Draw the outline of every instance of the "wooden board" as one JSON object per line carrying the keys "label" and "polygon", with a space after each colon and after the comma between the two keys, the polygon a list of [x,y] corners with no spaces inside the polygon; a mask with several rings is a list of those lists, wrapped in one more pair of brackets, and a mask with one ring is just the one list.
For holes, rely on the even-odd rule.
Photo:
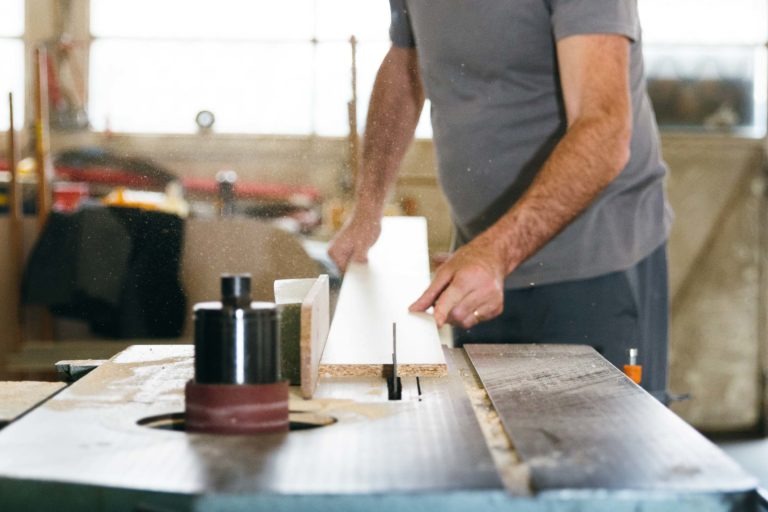
{"label": "wooden board", "polygon": [[275,281],[275,302],[280,305],[296,304],[300,307],[299,316],[300,325],[296,341],[299,348],[299,382],[302,396],[307,399],[312,397],[317,384],[320,361],[328,336],[329,326],[329,280],[327,275],[322,275],[315,279],[303,279],[281,280]]}
{"label": "wooden board", "polygon": [[446,374],[447,368],[435,322],[431,314],[408,313],[408,307],[430,285],[426,219],[419,217],[384,217],[381,236],[369,252],[367,264],[352,263],[346,271],[322,360],[320,372],[322,376],[382,376],[391,371],[392,355],[392,323],[397,322],[398,372],[402,375],[440,376]]}
{"label": "wooden board", "polygon": [[757,483],[721,451],[659,402],[633,383],[590,347],[573,345],[511,345],[464,345],[468,354],[518,452],[530,466],[533,487],[537,491],[568,489],[638,490],[643,491],[736,495],[750,493]]}
{"label": "wooden board", "polygon": [[322,275],[316,281],[302,303],[301,312],[301,337],[300,341],[301,357],[301,393],[304,399],[311,398],[318,383],[320,360],[328,338],[330,319],[329,305],[330,300],[329,293],[329,280],[327,275]]}
{"label": "wooden board", "polygon": [[[0,432],[0,510],[189,510],[178,503],[204,495],[210,504],[234,495],[244,500],[273,499],[282,504],[312,498],[301,507],[270,506],[243,508],[238,510],[308,510],[341,496],[370,496],[378,508],[381,500],[396,499],[407,505],[412,496],[429,496],[435,506],[454,500],[461,493],[470,493],[492,502],[504,499],[504,491],[459,376],[423,380],[421,397],[411,385],[400,402],[388,402],[384,384],[379,378],[363,382],[340,378],[341,382],[320,381],[314,401],[291,396],[291,410],[335,416],[338,422],[328,427],[292,432],[286,435],[222,436],[153,429],[136,424],[142,418],[183,411],[183,386],[193,373],[193,346],[135,346],[108,361],[21,420]],[[121,503],[115,503],[127,490],[142,491],[141,507],[134,496]],[[161,507],[156,496],[175,495],[175,499]],[[218,510],[237,510],[220,505]],[[358,504],[357,510],[372,510]],[[328,504],[323,510],[338,510]]]}

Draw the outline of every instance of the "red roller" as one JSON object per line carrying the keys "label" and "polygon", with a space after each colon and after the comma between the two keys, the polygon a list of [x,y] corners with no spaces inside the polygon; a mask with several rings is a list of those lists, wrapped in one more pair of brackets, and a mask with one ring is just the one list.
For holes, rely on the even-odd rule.
{"label": "red roller", "polygon": [[187,432],[198,432],[224,434],[247,434],[288,432],[289,426],[289,387],[287,381],[265,384],[200,384],[190,380],[186,386],[186,414],[185,423]]}

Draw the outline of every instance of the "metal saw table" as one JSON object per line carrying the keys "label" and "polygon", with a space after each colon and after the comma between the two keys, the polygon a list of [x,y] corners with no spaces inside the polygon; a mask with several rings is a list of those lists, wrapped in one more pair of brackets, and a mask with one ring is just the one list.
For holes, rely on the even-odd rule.
{"label": "metal saw table", "polygon": [[277,435],[245,437],[190,434],[178,429],[184,407],[183,385],[192,375],[193,347],[185,345],[148,345],[130,347],[0,432],[0,511],[288,511],[499,510],[522,511],[734,511],[759,509],[756,481],[698,433],[629,380],[589,347],[554,345],[477,345],[445,350],[449,377],[404,378],[402,401],[389,401],[384,379],[322,379],[313,400],[291,397],[292,421],[329,425]]}

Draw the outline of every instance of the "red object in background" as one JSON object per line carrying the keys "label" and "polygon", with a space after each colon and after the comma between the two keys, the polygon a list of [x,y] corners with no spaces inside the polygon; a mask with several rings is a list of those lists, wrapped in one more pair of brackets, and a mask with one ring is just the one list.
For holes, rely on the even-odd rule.
{"label": "red object in background", "polygon": [[[162,190],[165,184],[156,179],[133,172],[106,167],[96,167],[82,168],[63,165],[55,165],[56,179],[63,180],[59,184],[64,185],[68,184],[87,188],[89,184],[100,184],[112,186],[121,186],[144,189],[155,189]],[[242,199],[289,200],[297,197],[301,197],[312,202],[317,202],[322,197],[317,187],[276,183],[254,182],[239,181],[235,187],[235,198]],[[214,197],[218,196],[218,184],[214,178],[191,178],[181,178],[182,185],[188,194]],[[70,207],[69,201],[75,201],[76,191],[72,189],[63,189],[61,206]],[[8,164],[6,160],[0,158],[0,170],[7,170]],[[86,190],[77,200],[88,197],[90,191]],[[56,190],[54,190],[54,201],[56,201]],[[76,190],[81,191],[82,187]]]}
{"label": "red object in background", "polygon": [[158,188],[162,189],[162,183],[149,177],[128,171],[118,170],[106,167],[102,168],[78,168],[56,164],[55,169],[57,178],[75,181],[103,184],[114,186],[122,186],[140,188]]}
{"label": "red object in background", "polygon": [[[320,198],[320,194],[317,188],[310,186],[300,186],[274,183],[238,181],[235,185],[234,190],[236,198],[247,199],[259,199],[288,200],[295,196],[303,196],[312,201],[316,201]],[[186,191],[190,193],[195,193],[214,196],[218,195],[218,184],[216,180],[211,178],[182,178],[181,181]]]}
{"label": "red object in background", "polygon": [[[133,172],[117,170],[110,168],[91,167],[86,169],[57,165],[55,169],[57,177],[73,181],[77,181],[138,188],[162,188],[157,180]],[[287,200],[299,196],[316,203],[320,198],[320,193],[317,188],[310,186],[301,186],[276,183],[238,181],[234,190],[236,198],[243,199]],[[193,178],[185,177],[180,180],[187,193],[216,197],[218,193],[218,182],[212,178]]]}
{"label": "red object in background", "polygon": [[90,194],[89,187],[86,183],[68,182],[58,182],[53,184],[53,210],[59,212],[71,212],[75,211],[83,200],[88,198]]}

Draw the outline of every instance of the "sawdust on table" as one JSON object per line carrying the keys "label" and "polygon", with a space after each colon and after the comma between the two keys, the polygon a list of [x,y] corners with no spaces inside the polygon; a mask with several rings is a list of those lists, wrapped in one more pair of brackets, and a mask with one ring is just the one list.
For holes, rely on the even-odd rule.
{"label": "sawdust on table", "polygon": [[5,382],[0,382],[0,421],[10,421],[27,411],[60,390],[66,386],[63,382],[14,381],[7,381]]}
{"label": "sawdust on table", "polygon": [[380,403],[368,403],[360,402],[350,399],[324,398],[315,398],[306,400],[301,397],[297,389],[292,388],[289,400],[289,408],[291,412],[314,413],[333,416],[342,413],[351,413],[359,415],[369,419],[376,419],[385,417],[393,414],[397,409],[390,404],[382,402]]}

